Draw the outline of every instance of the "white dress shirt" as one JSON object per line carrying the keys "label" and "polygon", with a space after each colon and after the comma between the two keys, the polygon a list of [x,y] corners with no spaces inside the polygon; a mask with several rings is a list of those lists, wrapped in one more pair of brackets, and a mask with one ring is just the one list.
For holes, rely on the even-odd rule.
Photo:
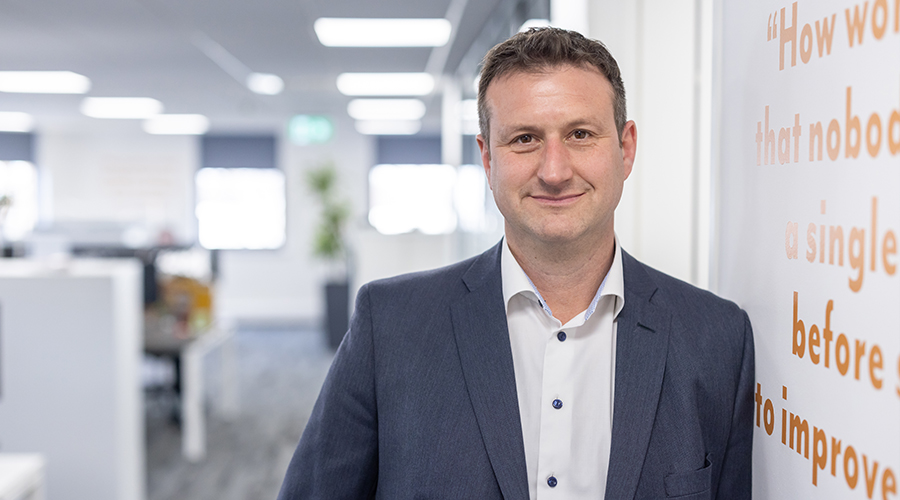
{"label": "white dress shirt", "polygon": [[620,245],[616,239],[613,263],[589,307],[564,325],[556,318],[512,254],[504,237],[501,259],[501,278],[512,352],[531,500],[560,499],[604,499],[609,459],[613,409],[616,333],[616,319],[624,304],[624,285]]}

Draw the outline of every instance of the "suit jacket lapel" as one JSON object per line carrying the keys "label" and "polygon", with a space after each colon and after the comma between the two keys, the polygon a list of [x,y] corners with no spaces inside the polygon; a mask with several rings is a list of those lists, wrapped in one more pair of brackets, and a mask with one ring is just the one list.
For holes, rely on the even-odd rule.
{"label": "suit jacket lapel", "polygon": [[513,363],[502,293],[502,283],[500,273],[500,246],[498,245],[476,259],[463,278],[470,292],[451,306],[454,331],[465,381],[487,453],[504,498],[509,499],[528,499],[527,474]]}
{"label": "suit jacket lapel", "polygon": [[627,253],[623,252],[623,268],[625,291],[625,303],[617,322],[614,411],[610,457],[606,493],[607,500],[634,497],[649,442],[658,404],[665,368],[668,344],[670,313],[651,300],[657,287],[642,265]]}

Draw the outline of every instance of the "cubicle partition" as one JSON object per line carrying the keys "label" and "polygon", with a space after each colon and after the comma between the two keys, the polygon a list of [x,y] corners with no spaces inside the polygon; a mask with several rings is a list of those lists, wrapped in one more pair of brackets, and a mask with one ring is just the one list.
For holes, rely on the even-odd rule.
{"label": "cubicle partition", "polygon": [[92,259],[61,261],[30,261],[18,259],[0,259],[0,382],[0,453],[40,453],[46,460],[46,499],[140,500],[146,497],[142,405],[140,377],[142,321],[142,269],[139,261],[127,259]]}

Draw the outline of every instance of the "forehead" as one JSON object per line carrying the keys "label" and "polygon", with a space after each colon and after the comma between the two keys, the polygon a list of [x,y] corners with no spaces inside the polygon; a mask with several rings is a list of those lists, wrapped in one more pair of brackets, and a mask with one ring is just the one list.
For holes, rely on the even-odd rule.
{"label": "forehead", "polygon": [[542,101],[566,96],[571,100],[580,101],[586,106],[607,108],[612,112],[614,92],[607,78],[597,69],[590,65],[577,65],[565,64],[533,70],[514,70],[502,75],[491,82],[485,92],[485,102],[490,115],[495,115],[499,108],[528,108],[536,106]]}

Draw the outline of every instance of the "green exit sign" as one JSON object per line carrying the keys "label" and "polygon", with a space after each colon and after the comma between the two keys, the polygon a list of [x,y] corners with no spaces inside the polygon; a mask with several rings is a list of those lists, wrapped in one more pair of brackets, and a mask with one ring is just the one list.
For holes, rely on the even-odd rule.
{"label": "green exit sign", "polygon": [[289,139],[294,143],[302,146],[306,145],[326,143],[333,137],[334,127],[330,119],[324,116],[312,115],[296,115],[289,121],[288,128]]}

